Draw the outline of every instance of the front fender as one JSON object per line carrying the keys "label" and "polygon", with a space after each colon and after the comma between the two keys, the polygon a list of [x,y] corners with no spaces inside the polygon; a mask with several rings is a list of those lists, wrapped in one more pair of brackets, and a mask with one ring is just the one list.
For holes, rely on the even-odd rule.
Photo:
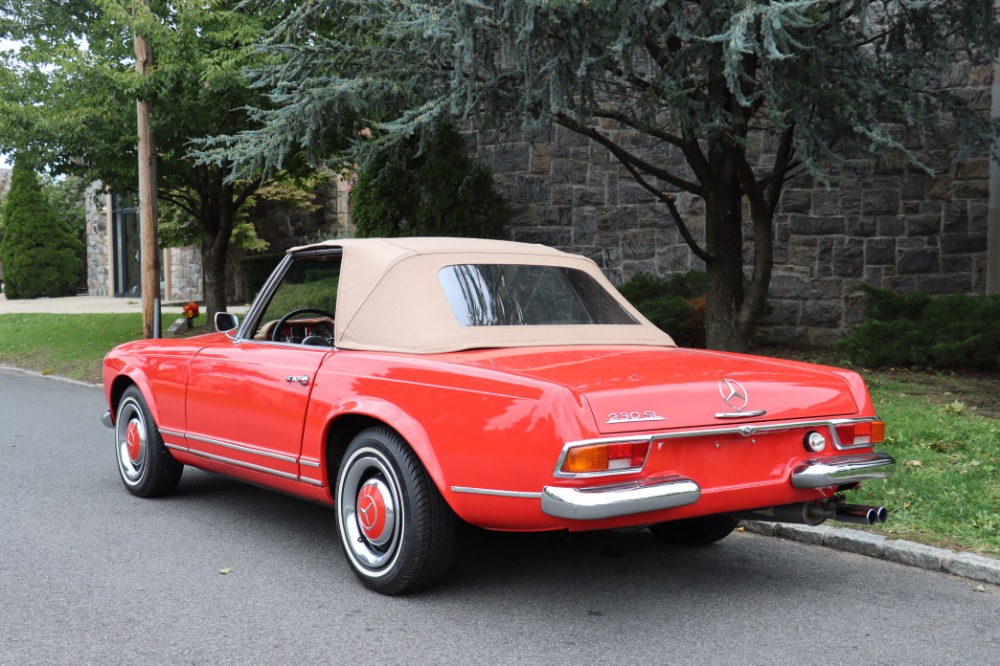
{"label": "front fender", "polygon": [[[154,348],[152,341],[140,341],[148,344],[130,343],[109,353],[104,362],[103,373],[105,396],[110,410],[115,414],[121,395],[130,383],[135,385],[141,392],[156,425],[162,430],[181,432],[186,431],[185,400],[191,355],[188,348],[181,348],[176,344],[166,350]],[[138,347],[135,353],[130,353],[131,347]]]}
{"label": "front fender", "polygon": [[117,418],[117,409],[122,395],[129,385],[135,385],[142,394],[155,423],[160,424],[161,420],[159,406],[154,397],[154,393],[148,377],[135,365],[119,358],[105,360],[103,372],[104,376],[103,382],[106,400],[113,420]]}

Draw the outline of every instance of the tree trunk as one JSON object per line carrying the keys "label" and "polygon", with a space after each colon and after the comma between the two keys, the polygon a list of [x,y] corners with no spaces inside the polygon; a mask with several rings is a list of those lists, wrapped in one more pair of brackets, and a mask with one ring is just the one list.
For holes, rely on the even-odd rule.
{"label": "tree trunk", "polygon": [[227,304],[225,282],[225,250],[219,251],[218,236],[211,237],[206,232],[202,245],[202,260],[205,307],[209,322],[214,321],[215,313],[227,311]]}
{"label": "tree trunk", "polygon": [[741,203],[741,191],[737,183],[724,183],[707,192],[705,222],[706,249],[712,258],[706,265],[707,283],[706,340],[708,348],[745,353],[749,350],[749,341],[752,322],[746,322],[739,316],[744,303],[743,244]]}
{"label": "tree trunk", "polygon": [[226,278],[227,254],[232,231],[234,209],[233,211],[232,187],[226,187],[222,192],[220,204],[216,209],[217,219],[214,224],[203,223],[204,233],[202,245],[202,257],[205,307],[209,322],[214,321],[215,313],[227,311]]}

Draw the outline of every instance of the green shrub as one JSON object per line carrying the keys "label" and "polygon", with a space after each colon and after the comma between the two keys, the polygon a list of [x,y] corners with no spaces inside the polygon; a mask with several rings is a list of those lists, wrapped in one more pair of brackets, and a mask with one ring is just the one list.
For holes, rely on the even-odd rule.
{"label": "green shrub", "polygon": [[358,237],[433,236],[449,236],[503,238],[510,213],[509,202],[496,191],[491,171],[487,167],[474,164],[467,154],[464,137],[453,126],[445,126],[438,129],[426,145],[422,145],[416,137],[385,148],[373,157],[364,167],[353,190],[351,215]]}
{"label": "green shrub", "polygon": [[897,294],[889,290],[863,286],[864,323],[852,330],[849,336],[835,343],[836,348],[848,354],[852,362],[868,367],[924,365],[943,367],[1000,367],[1000,296],[973,296],[957,294],[935,298],[920,292]]}
{"label": "green shrub", "polygon": [[705,294],[707,285],[705,273],[697,271],[675,274],[669,278],[662,278],[639,272],[618,290],[648,319],[659,328],[671,335],[677,344],[688,347],[705,347]]}
{"label": "green shrub", "polygon": [[85,205],[86,185],[82,180],[72,177],[57,180],[51,177],[43,177],[41,183],[43,194],[52,208],[58,221],[67,235],[69,245],[79,260],[80,271],[77,275],[75,291],[85,290],[87,286],[87,276],[86,209]]}
{"label": "green shrub", "polygon": [[83,268],[82,262],[76,251],[77,241],[59,220],[43,193],[36,173],[19,162],[14,167],[11,179],[11,187],[5,199],[2,213],[4,230],[2,257],[4,268],[4,291],[8,299],[29,299],[44,296],[62,296],[74,294]]}

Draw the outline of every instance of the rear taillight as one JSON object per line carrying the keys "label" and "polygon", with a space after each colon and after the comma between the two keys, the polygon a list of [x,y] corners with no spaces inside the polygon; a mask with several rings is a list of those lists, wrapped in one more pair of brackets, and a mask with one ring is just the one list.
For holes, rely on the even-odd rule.
{"label": "rear taillight", "polygon": [[836,426],[837,436],[842,446],[858,446],[870,444],[873,445],[884,441],[885,429],[884,421],[878,420],[877,421],[857,422],[841,424]]}
{"label": "rear taillight", "polygon": [[568,449],[559,471],[568,474],[579,474],[624,471],[639,469],[643,466],[649,450],[649,441],[638,442],[580,445]]}

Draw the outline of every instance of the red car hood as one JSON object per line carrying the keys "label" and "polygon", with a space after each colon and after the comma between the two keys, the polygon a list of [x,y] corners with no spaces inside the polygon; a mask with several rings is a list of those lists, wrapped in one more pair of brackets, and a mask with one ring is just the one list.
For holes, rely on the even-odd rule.
{"label": "red car hood", "polygon": [[585,398],[592,411],[600,432],[608,434],[778,420],[823,417],[857,414],[861,406],[856,404],[844,372],[826,367],[766,358],[678,348],[589,348],[510,350],[474,353],[462,359],[466,363],[558,384]]}

